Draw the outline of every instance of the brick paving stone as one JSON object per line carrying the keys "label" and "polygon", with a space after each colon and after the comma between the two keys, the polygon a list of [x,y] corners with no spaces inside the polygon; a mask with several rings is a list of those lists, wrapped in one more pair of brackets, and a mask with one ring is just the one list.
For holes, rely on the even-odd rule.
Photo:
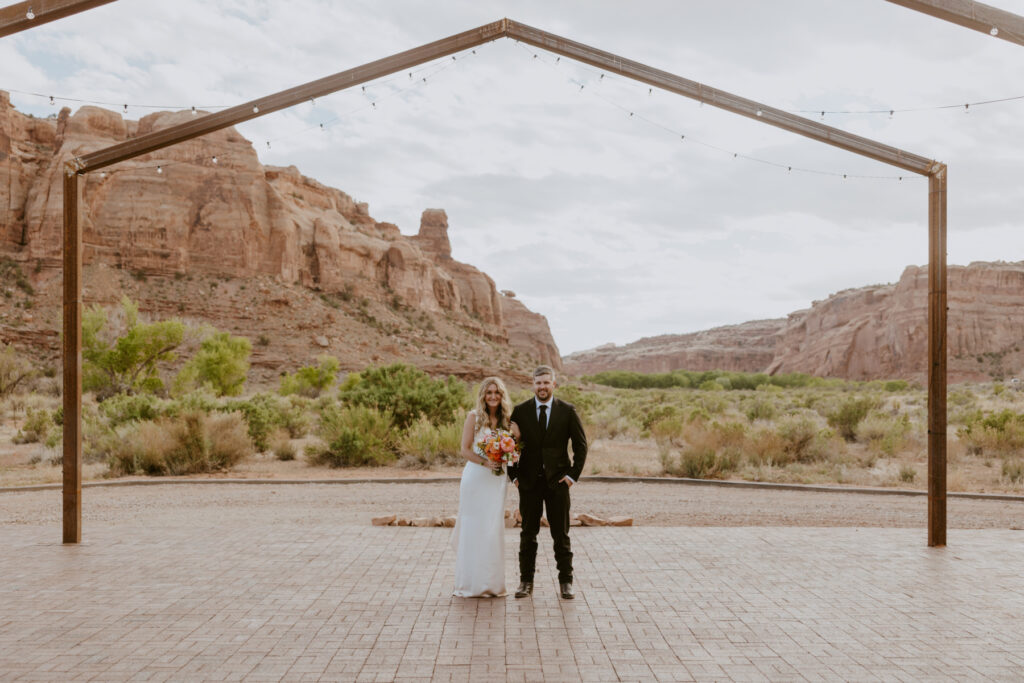
{"label": "brick paving stone", "polygon": [[[0,526],[0,680],[176,680],[509,681],[1014,680],[1024,679],[1024,533],[999,529],[950,530],[948,549],[928,549],[921,529],[640,527],[573,529],[577,600],[560,601],[550,543],[542,539],[533,598],[452,599],[453,559],[448,529],[374,527],[276,519],[272,504],[223,520],[177,511],[173,523],[93,522],[80,546],[61,546],[56,525]],[[517,585],[517,532],[510,530],[505,537],[507,583]]]}

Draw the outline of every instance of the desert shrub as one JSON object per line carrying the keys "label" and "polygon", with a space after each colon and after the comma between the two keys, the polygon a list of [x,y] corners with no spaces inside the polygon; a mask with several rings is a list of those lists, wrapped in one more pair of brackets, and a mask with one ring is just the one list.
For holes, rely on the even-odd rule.
{"label": "desert shrub", "polygon": [[371,368],[362,372],[349,375],[342,387],[341,396],[344,401],[353,406],[370,407],[389,414],[398,430],[403,430],[422,416],[438,425],[454,421],[458,409],[469,405],[468,393],[464,384],[451,375],[445,380],[435,380],[418,368],[400,362],[388,366]]}
{"label": "desert shrub", "polygon": [[714,380],[710,379],[701,383],[698,388],[703,391],[721,391],[725,389],[725,387],[721,382]]}
{"label": "desert shrub", "polygon": [[1017,459],[1012,460],[1004,460],[1002,467],[1002,476],[1006,478],[1012,483],[1018,483],[1024,480],[1024,461]]}
{"label": "desert shrub", "polygon": [[906,413],[896,418],[872,411],[855,429],[856,440],[879,450],[891,456],[902,449],[906,443],[911,430],[910,417]]}
{"label": "desert shrub", "polygon": [[650,433],[657,443],[662,444],[681,445],[686,431],[687,421],[685,418],[677,414],[665,417],[650,425]]}
{"label": "desert shrub", "polygon": [[26,412],[26,416],[21,428],[13,438],[14,443],[18,444],[33,443],[45,441],[51,430],[55,429],[56,425],[53,419],[51,412],[43,408],[34,409],[29,407]]}
{"label": "desert shrub", "polygon": [[127,297],[121,299],[121,320],[119,326],[112,325],[105,310],[96,304],[83,314],[82,327],[83,389],[95,391],[98,398],[104,398],[120,393],[151,393],[163,390],[163,383],[159,376],[159,366],[174,360],[176,351],[183,341],[185,328],[181,321],[173,320],[145,323],[139,321],[138,306]]}
{"label": "desert shrub", "polygon": [[206,433],[209,446],[208,456],[209,468],[215,470],[229,469],[254,453],[254,448],[251,440],[248,435],[247,424],[242,414],[235,412],[230,413],[216,413],[206,416]]}
{"label": "desert shrub", "polygon": [[964,424],[957,433],[969,453],[977,455],[986,454],[1014,454],[1024,449],[1024,414],[1018,414],[1007,409],[997,413],[985,414],[978,410],[965,418]]}
{"label": "desert shrub", "polygon": [[753,422],[757,420],[771,420],[776,416],[777,410],[775,405],[772,400],[761,397],[756,397],[746,403],[744,407],[744,413],[749,421]]}
{"label": "desert shrub", "polygon": [[885,391],[891,393],[905,391],[909,388],[909,383],[904,380],[889,380],[884,382],[883,387]]}
{"label": "desert shrub", "polygon": [[106,418],[111,426],[115,427],[128,422],[135,422],[153,420],[161,414],[161,401],[152,395],[136,394],[117,394],[100,403],[98,409],[101,415]]}
{"label": "desert shrub", "polygon": [[458,464],[462,462],[461,449],[462,426],[456,422],[440,425],[436,425],[424,419],[420,419],[401,435],[398,441],[398,451],[401,456],[399,464],[406,467],[429,467],[436,464]]}
{"label": "desert shrub", "polygon": [[322,355],[317,358],[317,365],[306,366],[289,375],[282,376],[279,393],[285,395],[297,394],[313,398],[318,397],[322,392],[335,383],[340,364],[337,358],[329,355]]}
{"label": "desert shrub", "polygon": [[671,418],[675,418],[679,416],[680,410],[677,406],[670,404],[660,404],[648,409],[645,409],[640,417],[640,423],[645,430],[651,430],[654,424],[660,421]]}
{"label": "desert shrub", "polygon": [[297,422],[298,418],[294,415],[295,409],[290,403],[272,394],[262,393],[253,396],[246,400],[227,401],[221,408],[223,410],[242,413],[248,429],[248,434],[256,449],[260,451],[266,451],[269,447],[268,437],[275,428],[283,428],[288,429],[287,424],[291,422]]}
{"label": "desert shrub", "polygon": [[13,393],[19,386],[23,386],[37,374],[28,360],[17,353],[13,346],[0,343],[0,382],[0,398],[5,397]]}
{"label": "desert shrub", "polygon": [[235,396],[241,393],[247,376],[252,345],[248,338],[233,336],[226,332],[216,332],[203,339],[197,352],[183,367],[175,381],[175,386],[178,391],[186,390],[198,386],[210,386],[217,396]]}
{"label": "desert shrub", "polygon": [[269,436],[268,441],[270,449],[278,460],[285,461],[295,460],[298,451],[292,442],[287,431],[282,428],[276,428]]}
{"label": "desert shrub", "polygon": [[914,481],[918,472],[913,466],[903,465],[899,472],[900,481],[909,483]]}
{"label": "desert shrub", "polygon": [[396,458],[392,447],[394,418],[389,411],[360,405],[346,407],[328,406],[322,411],[318,433],[324,444],[307,451],[307,459],[313,464],[320,464],[338,467],[387,464]]}
{"label": "desert shrub", "polygon": [[825,459],[828,454],[828,443],[830,439],[831,433],[818,428],[814,421],[806,416],[792,416],[779,421],[776,427],[776,432],[782,443],[782,460],[786,462],[811,462]]}
{"label": "desert shrub", "polygon": [[715,422],[708,424],[701,420],[694,420],[683,425],[681,438],[686,442],[679,450],[677,458],[674,462],[663,447],[659,452],[665,473],[694,478],[718,478],[726,476],[738,467],[747,437],[745,425],[737,422]]}
{"label": "desert shrub", "polygon": [[866,417],[869,411],[878,405],[877,399],[870,397],[851,397],[845,399],[834,409],[827,413],[826,418],[830,426],[836,429],[845,440],[853,442],[856,438],[856,430],[861,421]]}
{"label": "desert shrub", "polygon": [[208,415],[201,412],[188,412],[173,418],[162,418],[155,421],[139,423],[135,429],[123,437],[119,446],[114,449],[108,462],[111,471],[117,474],[182,475],[228,469],[252,453],[252,444],[248,437],[244,420],[238,413]]}

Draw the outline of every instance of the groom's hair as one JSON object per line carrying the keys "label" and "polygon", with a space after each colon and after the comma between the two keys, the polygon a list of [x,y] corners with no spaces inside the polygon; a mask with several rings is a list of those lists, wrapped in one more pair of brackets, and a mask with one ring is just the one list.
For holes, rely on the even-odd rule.
{"label": "groom's hair", "polygon": [[551,375],[552,379],[556,378],[554,369],[547,365],[540,365],[534,370],[533,375],[534,378],[544,375]]}

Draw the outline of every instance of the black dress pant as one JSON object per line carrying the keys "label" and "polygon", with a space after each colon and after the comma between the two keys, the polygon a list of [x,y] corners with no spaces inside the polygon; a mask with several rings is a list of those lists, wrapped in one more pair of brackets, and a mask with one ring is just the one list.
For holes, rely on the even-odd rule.
{"label": "black dress pant", "polygon": [[519,558],[521,581],[532,582],[535,573],[536,555],[538,547],[537,538],[543,509],[546,508],[560,584],[573,581],[572,556],[569,534],[570,519],[569,515],[570,507],[569,485],[565,483],[556,483],[550,486],[542,474],[531,486],[525,488],[520,485],[520,511],[522,518]]}

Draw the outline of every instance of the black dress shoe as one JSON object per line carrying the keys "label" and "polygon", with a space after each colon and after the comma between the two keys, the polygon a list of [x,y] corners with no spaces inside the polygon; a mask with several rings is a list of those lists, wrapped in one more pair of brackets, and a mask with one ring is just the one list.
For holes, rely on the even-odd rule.
{"label": "black dress shoe", "polygon": [[565,583],[560,583],[561,595],[562,599],[570,600],[575,598],[571,582],[567,582]]}
{"label": "black dress shoe", "polygon": [[524,581],[525,582],[521,582],[515,593],[515,598],[522,598],[527,597],[532,595],[533,587],[533,583]]}

